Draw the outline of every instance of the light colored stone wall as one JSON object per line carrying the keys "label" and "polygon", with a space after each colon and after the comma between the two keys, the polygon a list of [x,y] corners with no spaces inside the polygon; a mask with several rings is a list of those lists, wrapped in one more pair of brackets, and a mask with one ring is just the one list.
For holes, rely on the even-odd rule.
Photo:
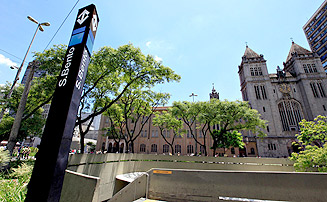
{"label": "light colored stone wall", "polygon": [[134,172],[145,172],[153,168],[184,169],[211,170],[232,170],[255,171],[286,171],[290,172],[294,171],[292,164],[292,162],[287,159],[252,158],[214,157],[181,156],[157,155],[134,154],[112,154],[74,154],[69,157],[68,170],[91,176],[97,177],[101,178],[98,193],[99,201],[107,200],[112,197],[115,192],[116,175]]}
{"label": "light colored stone wall", "polygon": [[149,193],[149,198],[160,200],[181,202],[184,201],[221,201],[222,198],[240,198],[244,201],[259,201],[263,200],[278,201],[286,201],[309,202],[325,201],[327,197],[327,192],[324,190],[327,185],[327,173],[285,173],[263,172],[233,171],[207,171],[195,170],[157,169],[153,169],[148,173],[150,174]]}

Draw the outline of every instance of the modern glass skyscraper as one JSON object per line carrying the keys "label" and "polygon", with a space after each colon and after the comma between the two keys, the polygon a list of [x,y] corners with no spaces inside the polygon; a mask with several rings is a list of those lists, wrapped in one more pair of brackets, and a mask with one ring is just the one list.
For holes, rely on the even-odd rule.
{"label": "modern glass skyscraper", "polygon": [[315,13],[313,15],[303,27],[303,29],[309,44],[312,51],[312,52],[316,52],[319,56],[320,58],[325,71],[327,72],[327,0],[325,0]]}

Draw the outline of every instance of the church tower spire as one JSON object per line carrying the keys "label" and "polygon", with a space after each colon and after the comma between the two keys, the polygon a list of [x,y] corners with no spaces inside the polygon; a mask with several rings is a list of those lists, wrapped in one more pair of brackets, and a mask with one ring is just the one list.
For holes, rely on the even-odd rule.
{"label": "church tower spire", "polygon": [[219,99],[219,93],[215,90],[214,86],[214,82],[213,84],[213,88],[211,93],[209,94],[210,98],[211,99],[216,98],[214,99]]}

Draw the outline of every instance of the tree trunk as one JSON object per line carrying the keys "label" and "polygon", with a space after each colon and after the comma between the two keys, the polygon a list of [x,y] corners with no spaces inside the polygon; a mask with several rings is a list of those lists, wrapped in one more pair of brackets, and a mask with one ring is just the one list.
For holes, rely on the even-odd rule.
{"label": "tree trunk", "polygon": [[80,146],[81,154],[84,154],[84,139],[85,135],[81,130],[80,133]]}
{"label": "tree trunk", "polygon": [[130,142],[131,146],[131,150],[130,153],[134,153],[134,141],[132,139]]}
{"label": "tree trunk", "polygon": [[174,149],[172,144],[169,144],[169,145],[171,148],[171,154],[174,155]]}
{"label": "tree trunk", "polygon": [[204,149],[204,155],[207,156],[208,155],[207,152],[206,141],[206,137],[207,136],[203,135],[204,144],[202,145]]}

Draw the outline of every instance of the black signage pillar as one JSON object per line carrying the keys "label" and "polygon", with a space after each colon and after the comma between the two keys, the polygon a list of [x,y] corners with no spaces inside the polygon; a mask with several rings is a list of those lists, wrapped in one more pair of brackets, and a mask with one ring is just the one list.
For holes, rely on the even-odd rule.
{"label": "black signage pillar", "polygon": [[68,47],[66,54],[58,80],[42,139],[38,156],[36,161],[28,188],[27,196],[25,201],[32,202],[39,201],[58,202],[60,199],[61,191],[71,143],[78,109],[81,97],[81,94],[91,54],[99,20],[96,10],[95,5],[92,4],[79,10]]}

